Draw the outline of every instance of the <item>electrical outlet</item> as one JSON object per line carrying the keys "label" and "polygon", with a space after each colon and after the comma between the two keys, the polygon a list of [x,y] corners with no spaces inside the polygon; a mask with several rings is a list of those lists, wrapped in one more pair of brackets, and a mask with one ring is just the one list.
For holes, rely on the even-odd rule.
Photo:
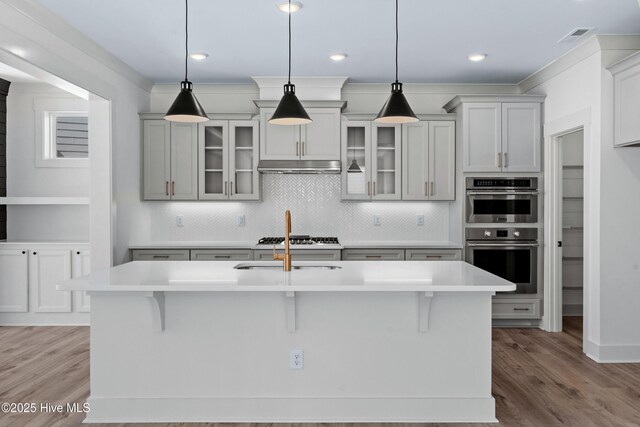
{"label": "electrical outlet", "polygon": [[290,356],[289,361],[290,369],[295,370],[300,370],[304,369],[304,353],[302,349],[291,349],[290,352]]}
{"label": "electrical outlet", "polygon": [[416,214],[416,226],[424,226],[424,215],[422,214]]}
{"label": "electrical outlet", "polygon": [[374,214],[373,219],[373,225],[376,226],[381,226],[382,224],[382,218],[380,214]]}
{"label": "electrical outlet", "polygon": [[237,216],[237,226],[240,227],[244,227],[246,222],[245,217],[246,216],[242,214]]}
{"label": "electrical outlet", "polygon": [[176,217],[176,226],[179,227],[184,227],[184,217],[183,215],[179,215],[177,216]]}

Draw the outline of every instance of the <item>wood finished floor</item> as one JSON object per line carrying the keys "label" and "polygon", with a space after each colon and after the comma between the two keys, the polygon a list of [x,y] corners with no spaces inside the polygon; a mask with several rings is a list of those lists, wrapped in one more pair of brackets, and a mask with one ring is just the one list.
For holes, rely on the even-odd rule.
{"label": "wood finished floor", "polygon": [[[640,364],[597,364],[581,353],[581,318],[565,318],[565,332],[553,335],[536,329],[493,329],[493,391],[497,404],[497,417],[504,426],[640,426]],[[0,327],[0,402],[49,402],[53,403],[84,402],[89,394],[89,356],[88,327]],[[80,425],[84,414],[31,414],[9,415],[0,413],[0,427],[63,427]],[[214,425],[210,424],[162,424],[170,427]],[[131,427],[143,427],[145,424],[130,424]],[[119,423],[108,426],[125,426]],[[353,424],[358,427],[364,424]]]}

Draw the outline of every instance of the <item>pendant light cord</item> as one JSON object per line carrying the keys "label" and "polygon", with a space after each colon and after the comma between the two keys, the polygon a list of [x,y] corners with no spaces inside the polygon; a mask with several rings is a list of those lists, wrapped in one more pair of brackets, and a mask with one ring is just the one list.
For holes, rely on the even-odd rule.
{"label": "pendant light cord", "polygon": [[291,6],[291,0],[289,0],[288,5],[289,9],[288,10],[288,42],[288,50],[289,48],[288,55],[288,84],[290,84],[291,70],[291,13],[292,15]]}
{"label": "pendant light cord", "polygon": [[396,10],[396,17],[395,15],[396,21],[396,26],[395,30],[396,32],[395,53],[395,73],[396,77],[395,82],[398,83],[398,0],[396,0],[395,4]]}
{"label": "pendant light cord", "polygon": [[185,0],[185,81],[188,81],[188,0]]}

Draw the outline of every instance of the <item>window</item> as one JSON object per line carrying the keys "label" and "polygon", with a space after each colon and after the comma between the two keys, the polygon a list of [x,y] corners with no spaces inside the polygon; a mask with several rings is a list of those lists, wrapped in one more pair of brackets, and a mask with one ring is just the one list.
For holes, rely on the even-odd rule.
{"label": "window", "polygon": [[68,113],[48,112],[49,131],[44,143],[49,146],[44,148],[45,159],[77,159],[88,158],[88,117],[86,113]]}

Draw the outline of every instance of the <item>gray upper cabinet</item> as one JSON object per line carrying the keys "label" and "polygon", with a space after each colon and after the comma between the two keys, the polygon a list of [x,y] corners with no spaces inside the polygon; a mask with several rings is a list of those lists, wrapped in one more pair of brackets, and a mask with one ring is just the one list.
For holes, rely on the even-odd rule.
{"label": "gray upper cabinet", "polygon": [[287,126],[270,124],[268,121],[276,108],[261,108],[260,117],[261,129],[260,160],[340,160],[340,108],[307,108],[306,110],[313,122],[306,125]]}
{"label": "gray upper cabinet", "polygon": [[213,120],[199,124],[199,199],[204,200],[256,200],[260,199],[259,177],[257,166],[259,145],[258,140],[258,122],[247,120]]}
{"label": "gray upper cabinet", "polygon": [[541,106],[545,96],[529,95],[507,95],[496,97],[477,95],[457,96],[443,107],[449,112],[458,111],[462,116],[463,172],[541,172]]}
{"label": "gray upper cabinet", "polygon": [[403,125],[402,162],[402,199],[418,201],[423,200],[455,200],[455,121],[425,121]]}
{"label": "gray upper cabinet", "polygon": [[631,146],[636,146],[640,145],[640,120],[637,119],[640,115],[640,54],[635,53],[607,68],[613,76],[614,120],[614,147]]}
{"label": "gray upper cabinet", "polygon": [[145,200],[194,200],[198,198],[197,173],[197,128],[194,124],[172,123],[163,120],[143,120],[143,151],[144,175],[143,194]]}

